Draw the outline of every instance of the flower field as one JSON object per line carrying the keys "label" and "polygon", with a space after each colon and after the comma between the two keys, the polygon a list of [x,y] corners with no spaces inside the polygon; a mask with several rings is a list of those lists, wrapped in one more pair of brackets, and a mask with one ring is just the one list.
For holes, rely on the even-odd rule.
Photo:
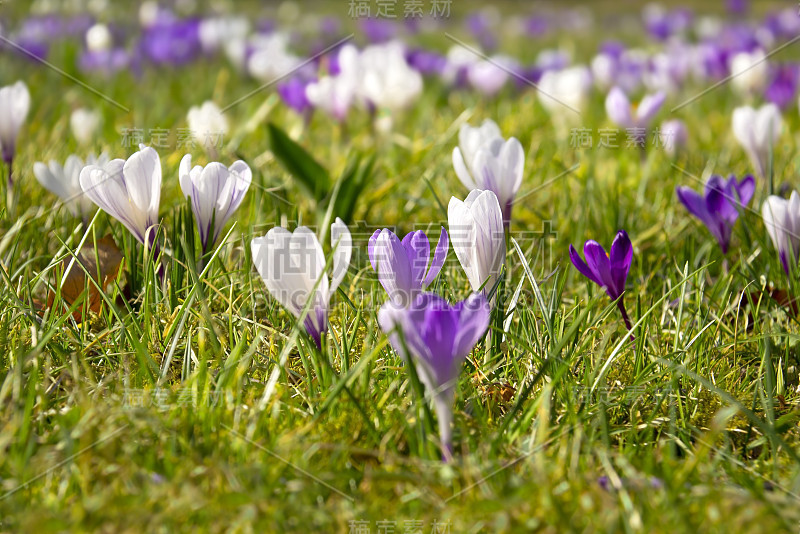
{"label": "flower field", "polygon": [[800,143],[800,12],[785,2],[729,0],[687,6],[607,2],[336,1],[0,1],[0,509],[0,532],[348,532],[353,533],[558,532],[796,532],[800,527],[800,207],[797,154]]}

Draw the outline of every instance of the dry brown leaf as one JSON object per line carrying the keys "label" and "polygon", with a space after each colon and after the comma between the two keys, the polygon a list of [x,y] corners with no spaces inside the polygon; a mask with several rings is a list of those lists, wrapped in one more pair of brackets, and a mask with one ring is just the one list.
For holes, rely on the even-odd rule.
{"label": "dry brown leaf", "polygon": [[[75,258],[71,256],[62,261],[63,274],[61,294],[65,302],[70,306],[81,298],[87,287],[87,271],[102,289],[106,289],[118,276],[123,256],[110,234],[95,242],[84,245]],[[88,288],[89,310],[94,313],[99,313],[103,299],[95,283],[88,282]],[[55,293],[51,291],[48,300],[48,306],[52,306],[55,298]],[[72,315],[78,319],[81,315],[81,310],[77,309]]]}

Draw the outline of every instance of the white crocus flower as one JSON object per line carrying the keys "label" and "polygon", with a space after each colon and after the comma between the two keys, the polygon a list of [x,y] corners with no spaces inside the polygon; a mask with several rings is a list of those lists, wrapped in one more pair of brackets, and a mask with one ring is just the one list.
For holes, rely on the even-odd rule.
{"label": "white crocus flower", "polygon": [[87,30],[85,37],[87,49],[91,52],[101,52],[109,50],[113,44],[113,37],[109,28],[104,24],[98,23],[95,24]]}
{"label": "white crocus flower", "polygon": [[229,167],[217,162],[210,163],[204,167],[191,165],[191,155],[187,154],[181,160],[179,170],[179,182],[184,195],[191,199],[191,204],[204,252],[216,242],[223,227],[240,205],[252,181],[252,171],[244,161],[238,160]]}
{"label": "white crocus flower", "polygon": [[345,119],[350,108],[354,101],[356,93],[356,84],[355,80],[345,75],[340,75],[334,77],[328,76],[323,77],[316,82],[309,83],[305,89],[306,96],[309,102],[316,108],[320,109],[329,115],[340,121]]}
{"label": "white crocus flower", "polygon": [[467,124],[461,126],[459,133],[459,146],[454,148],[452,156],[455,171],[462,183],[469,189],[489,190],[495,193],[503,210],[503,218],[506,225],[510,223],[511,213],[514,199],[522,183],[525,153],[520,142],[514,137],[504,140],[496,123],[487,118],[480,127],[473,127]]}
{"label": "white crocus flower", "polygon": [[[96,209],[94,203],[83,191],[80,184],[80,175],[84,165],[84,161],[76,155],[70,155],[66,160],[63,166],[52,159],[48,164],[40,162],[34,162],[33,172],[36,178],[41,185],[60,199],[73,216],[81,218],[85,221]],[[85,165],[95,165],[102,167],[108,163],[109,159],[108,155],[104,153],[97,158],[93,155],[89,155],[86,160]]]}
{"label": "white crocus flower", "polygon": [[741,93],[750,95],[759,94],[764,89],[769,78],[769,66],[764,51],[757,49],[751,53],[747,52],[742,52],[738,53],[731,58],[729,66],[731,73],[730,81],[733,88]]}
{"label": "white crocus flower", "polygon": [[331,227],[331,243],[334,254],[332,261],[332,278],[330,282],[325,271],[326,259],[317,236],[306,226],[298,227],[294,232],[278,227],[270,229],[265,236],[253,239],[251,245],[253,261],[270,294],[291,313],[299,319],[307,303],[311,303],[303,324],[319,348],[322,336],[327,331],[327,320],[330,298],[340,284],[349,266],[352,249],[352,241],[349,229],[338,217]]}
{"label": "white crocus flower", "polygon": [[451,197],[448,208],[448,218],[451,241],[457,257],[463,268],[474,291],[482,290],[485,295],[489,294],[494,287],[505,260],[505,237],[502,212],[496,195],[492,191],[472,190],[464,201]]}
{"label": "white crocus flower", "polygon": [[265,36],[255,36],[249,40],[252,51],[247,60],[247,70],[252,77],[264,82],[272,82],[296,71],[301,64],[301,59],[290,52],[288,48],[289,36],[283,33],[275,33]]}
{"label": "white crocus flower", "polygon": [[92,140],[101,122],[101,115],[96,111],[83,108],[78,108],[71,113],[70,120],[70,124],[72,132],[77,141],[82,144],[89,144]]}
{"label": "white crocus flower", "polygon": [[29,92],[25,82],[18,81],[14,84],[0,88],[0,144],[3,160],[9,168],[9,184],[11,184],[11,167],[15,153],[17,137],[29,111],[31,101]]}
{"label": "white crocus flower", "polygon": [[553,117],[565,122],[573,122],[579,118],[580,111],[585,107],[592,82],[590,71],[584,66],[575,66],[558,71],[548,70],[542,76],[538,85],[538,96],[542,105]]}
{"label": "white crocus flower", "polygon": [[189,109],[187,116],[187,120],[190,131],[194,139],[203,146],[212,157],[216,157],[217,151],[217,147],[221,145],[225,136],[229,130],[228,121],[218,106],[213,101],[206,101],[200,107],[194,106]]}
{"label": "white crocus flower", "polygon": [[762,206],[762,216],[769,235],[775,247],[778,251],[782,265],[787,274],[790,272],[790,265],[796,266],[798,255],[800,251],[800,195],[794,190],[788,200],[774,195],[768,197]]}
{"label": "white crocus flower", "polygon": [[760,176],[765,177],[769,163],[770,153],[775,142],[779,137],[782,125],[781,113],[775,104],[769,103],[757,109],[747,106],[736,108],[733,113],[732,126],[734,135],[745,150],[757,172]]}
{"label": "white crocus flower", "polygon": [[158,222],[158,214],[162,176],[159,156],[153,148],[140,145],[140,150],[132,155],[127,160],[115,159],[101,165],[89,165],[83,168],[80,174],[80,185],[85,194],[104,211],[119,221],[142,243],[152,247],[155,227]]}

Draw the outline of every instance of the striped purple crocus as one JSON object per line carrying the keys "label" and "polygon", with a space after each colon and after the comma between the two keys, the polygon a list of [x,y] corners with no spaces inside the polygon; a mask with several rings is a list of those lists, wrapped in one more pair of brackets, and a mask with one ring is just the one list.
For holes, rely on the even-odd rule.
{"label": "striped purple crocus", "polygon": [[431,293],[419,293],[409,306],[401,306],[390,300],[383,305],[378,314],[378,321],[382,329],[389,337],[391,344],[404,360],[413,362],[420,380],[424,385],[432,399],[437,416],[443,459],[447,462],[452,456],[452,437],[453,405],[457,381],[466,358],[484,335],[489,325],[491,306],[481,293],[474,293],[467,299],[452,305],[443,298]]}
{"label": "striped purple crocus", "polygon": [[739,180],[732,174],[726,179],[718,175],[712,175],[706,183],[702,194],[695,191],[688,187],[681,186],[676,189],[677,197],[690,213],[702,221],[716,239],[723,253],[727,253],[729,246],[733,227],[739,216],[740,209],[748,205],[753,196],[755,188],[755,181],[753,175],[748,175]]}
{"label": "striped purple crocus", "polygon": [[392,302],[401,306],[409,306],[416,295],[433,282],[440,271],[446,259],[449,248],[449,236],[443,227],[431,262],[430,255],[430,241],[422,230],[409,233],[401,240],[391,231],[387,229],[376,230],[369,240],[368,254],[371,265],[378,275],[379,280]]}

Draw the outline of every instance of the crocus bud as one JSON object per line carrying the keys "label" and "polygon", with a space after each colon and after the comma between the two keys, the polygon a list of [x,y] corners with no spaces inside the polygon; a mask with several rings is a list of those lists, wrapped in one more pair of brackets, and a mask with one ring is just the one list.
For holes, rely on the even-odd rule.
{"label": "crocus bud", "polygon": [[109,50],[112,46],[113,42],[113,38],[109,29],[105,24],[97,23],[87,30],[85,38],[87,47],[90,52],[100,52]]}
{"label": "crocus bud", "polygon": [[229,131],[228,121],[218,106],[213,101],[206,101],[200,107],[194,106],[189,109],[187,116],[187,120],[189,128],[193,137],[199,143],[214,157],[217,152],[217,148],[223,143],[224,137]]}
{"label": "crocus bud", "polygon": [[100,165],[95,164],[84,167],[80,173],[80,185],[85,194],[98,206],[125,226],[140,243],[151,246],[152,232],[158,223],[158,215],[162,175],[159,156],[153,148],[140,145],[140,150],[132,155],[127,160],[115,159]]}
{"label": "crocus bud", "polygon": [[321,347],[322,336],[327,330],[327,318],[330,299],[340,284],[348,268],[352,251],[352,241],[348,228],[338,217],[331,227],[331,241],[334,251],[332,278],[330,282],[325,271],[326,260],[317,236],[308,227],[298,227],[294,232],[278,227],[270,229],[265,236],[253,239],[251,245],[253,261],[270,294],[291,313],[299,319],[307,303],[311,301],[310,308],[304,320],[305,329],[317,346]]}
{"label": "crocus bud", "polygon": [[506,141],[502,136],[496,123],[488,119],[479,128],[464,124],[459,131],[459,146],[454,148],[452,156],[455,171],[462,183],[469,189],[491,190],[497,197],[503,211],[504,225],[509,226],[514,199],[522,183],[525,155],[521,143],[513,136]]}
{"label": "crocus bud", "polygon": [[71,113],[70,120],[70,124],[73,135],[80,144],[88,144],[93,140],[95,133],[100,125],[101,117],[97,111],[83,108],[78,108]]}
{"label": "crocus bud", "polygon": [[180,184],[184,195],[190,198],[194,216],[204,251],[216,242],[223,227],[240,205],[252,181],[252,172],[247,164],[240,160],[227,167],[220,163],[213,162],[203,167],[198,165],[192,168],[190,154],[186,154],[181,161],[179,171]]}
{"label": "crocus bud", "polygon": [[0,145],[3,160],[9,168],[10,177],[10,169],[16,150],[16,144],[19,131],[27,116],[30,106],[30,94],[25,82],[19,81],[14,84],[0,88]]}
{"label": "crocus bud", "polygon": [[472,190],[464,201],[452,197],[448,207],[448,217],[451,239],[455,253],[465,272],[474,291],[483,291],[484,295],[489,295],[496,283],[505,260],[505,237],[502,212],[496,195],[492,191]]}
{"label": "crocus bud", "polygon": [[761,177],[765,177],[768,168],[770,155],[774,144],[780,134],[782,126],[782,120],[780,112],[777,106],[773,104],[767,104],[758,109],[747,106],[736,108],[733,114],[732,126],[734,135],[745,150],[757,172]]}
{"label": "crocus bud", "polygon": [[762,206],[762,216],[768,233],[774,246],[779,253],[780,261],[785,271],[788,275],[791,269],[795,268],[797,264],[798,253],[800,253],[800,195],[794,190],[788,200],[774,195],[768,197]]}

